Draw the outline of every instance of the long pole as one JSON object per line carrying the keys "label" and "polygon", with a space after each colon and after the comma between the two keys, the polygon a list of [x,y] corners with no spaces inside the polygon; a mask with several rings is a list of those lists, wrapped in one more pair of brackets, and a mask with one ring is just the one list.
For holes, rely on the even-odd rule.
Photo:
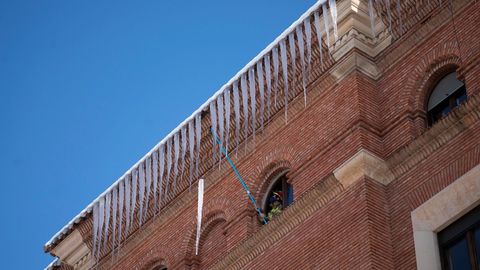
{"label": "long pole", "polygon": [[227,160],[236,174],[237,178],[242,185],[253,204],[259,216],[262,216],[263,221],[262,219],[263,224],[267,223],[266,219],[262,215],[261,209],[258,206],[255,200],[245,182],[231,159],[228,154],[226,150],[223,146],[221,141],[217,136],[214,131],[210,127],[210,131],[215,140],[219,146],[221,151],[225,156]]}

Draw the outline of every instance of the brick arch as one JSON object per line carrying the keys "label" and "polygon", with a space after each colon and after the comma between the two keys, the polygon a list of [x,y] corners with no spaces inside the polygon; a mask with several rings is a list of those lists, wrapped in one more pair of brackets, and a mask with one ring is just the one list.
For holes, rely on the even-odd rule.
{"label": "brick arch", "polygon": [[254,198],[256,199],[259,204],[261,204],[263,198],[272,181],[277,176],[281,173],[287,170],[291,171],[291,163],[286,160],[278,160],[271,163],[263,168],[262,172],[258,175],[257,180],[257,184],[255,189],[253,193]]}
{"label": "brick arch", "polygon": [[171,260],[172,258],[166,251],[169,249],[163,245],[159,244],[161,245],[158,245],[147,253],[143,255],[139,261],[135,262],[135,269],[142,270],[149,270],[154,267],[160,265],[165,265],[169,269]]}
{"label": "brick arch", "polygon": [[[210,211],[204,211],[205,214],[203,218],[201,231],[200,234],[200,247],[202,244],[202,240],[204,240],[206,235],[212,230],[214,226],[221,222],[227,222],[227,216],[223,210],[224,209],[214,209],[219,207],[208,206],[215,202],[210,202],[204,206],[204,210],[211,209]],[[197,260],[195,253],[196,227],[197,225],[196,220],[190,224],[187,234],[183,241],[182,247],[182,251],[184,255],[184,259],[187,261]]]}
{"label": "brick arch", "polygon": [[445,75],[457,69],[461,64],[461,59],[458,55],[458,48],[455,41],[442,43],[436,46],[425,55],[421,59],[413,71],[406,85],[406,90],[404,95],[407,95],[408,104],[411,111],[421,111],[426,113],[425,108],[431,90],[434,84]]}

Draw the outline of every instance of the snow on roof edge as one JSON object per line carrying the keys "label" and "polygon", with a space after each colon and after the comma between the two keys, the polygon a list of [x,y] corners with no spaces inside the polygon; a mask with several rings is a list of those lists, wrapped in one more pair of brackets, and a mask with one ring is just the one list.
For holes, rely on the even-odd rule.
{"label": "snow on roof edge", "polygon": [[260,60],[276,46],[277,46],[279,42],[287,37],[289,33],[290,33],[308,17],[322,5],[328,1],[326,0],[319,0],[286,29],[272,42],[238,72],[212,96],[187,118],[182,122],[172,131],[129,169],[110,186],[68,223],[47,242],[45,243],[44,247],[45,253],[50,250],[51,246],[55,244],[59,237],[69,233],[69,230],[92,210],[93,206],[97,201],[108,193],[127,175],[155,151],[176,133],[186,124],[190,121],[194,120],[195,116],[203,111],[208,109],[209,104],[213,101],[231,85]]}

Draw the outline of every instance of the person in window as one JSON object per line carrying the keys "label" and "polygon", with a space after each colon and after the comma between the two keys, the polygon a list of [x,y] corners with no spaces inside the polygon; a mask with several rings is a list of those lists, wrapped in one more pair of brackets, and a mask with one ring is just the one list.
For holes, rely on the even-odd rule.
{"label": "person in window", "polygon": [[267,216],[268,221],[270,221],[275,217],[281,214],[281,213],[283,209],[283,194],[280,190],[279,192],[273,192],[273,195],[269,198],[270,206],[271,210],[269,212]]}

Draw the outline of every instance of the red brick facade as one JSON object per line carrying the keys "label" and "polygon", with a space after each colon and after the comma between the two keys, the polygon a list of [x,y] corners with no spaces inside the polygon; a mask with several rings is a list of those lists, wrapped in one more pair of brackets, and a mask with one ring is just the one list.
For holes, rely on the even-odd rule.
{"label": "red brick facade", "polygon": [[[228,164],[209,169],[202,177],[206,180],[204,218],[200,240],[200,254],[195,257],[196,194],[187,190],[171,202],[160,215],[152,219],[128,239],[113,261],[108,254],[100,262],[100,269],[132,269],[149,270],[159,262],[171,269],[417,269],[411,217],[412,211],[474,167],[480,163],[480,1],[463,1],[455,1],[456,13],[452,22],[448,6],[437,8],[426,14],[419,10],[422,19],[375,57],[365,56],[380,68],[380,76],[374,79],[355,68],[339,80],[328,72],[316,73],[318,77],[308,86],[308,102],[306,108],[301,93],[290,103],[288,124],[280,111],[258,134],[255,147],[252,142],[246,152],[242,149],[234,160],[257,201],[262,201],[272,178],[287,168],[289,183],[293,185],[295,202],[276,219],[264,226],[259,224],[252,206]],[[429,129],[426,124],[426,104],[432,87],[443,75],[455,70],[466,86],[469,100]],[[367,175],[363,175],[350,185],[344,186],[333,172],[361,150],[365,150],[385,161],[391,173],[391,179],[386,185]],[[82,225],[85,242],[91,247],[91,220]],[[343,57],[330,65],[329,70],[342,62]]]}

